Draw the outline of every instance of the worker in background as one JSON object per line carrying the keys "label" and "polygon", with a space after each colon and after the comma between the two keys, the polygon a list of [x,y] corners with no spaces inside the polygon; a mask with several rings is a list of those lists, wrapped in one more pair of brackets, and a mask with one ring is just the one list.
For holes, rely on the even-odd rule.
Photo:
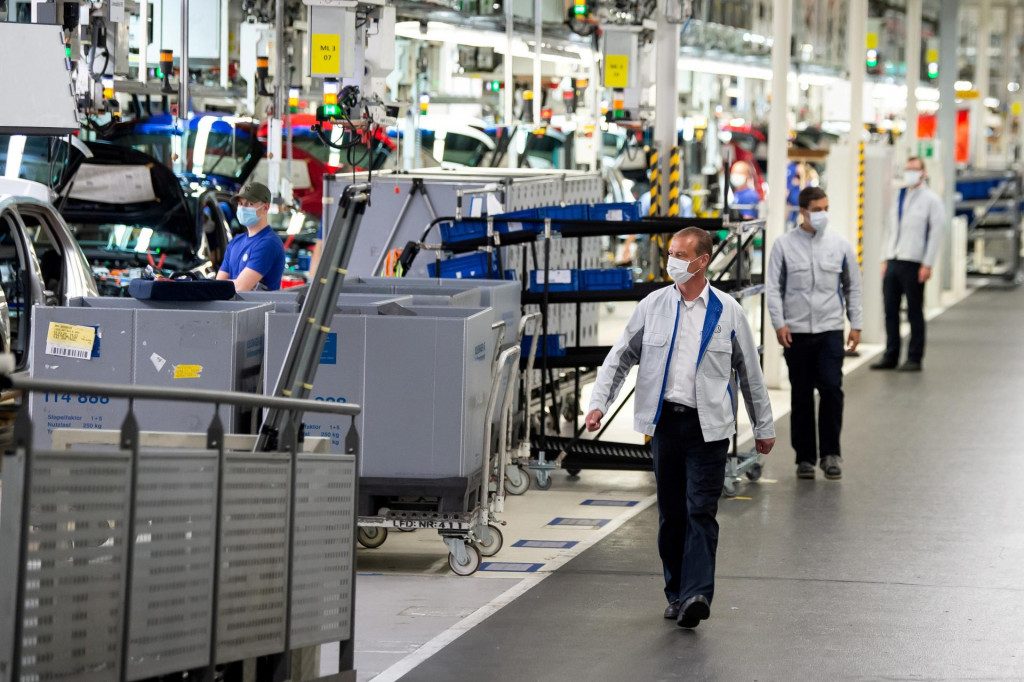
{"label": "worker in background", "polygon": [[925,325],[923,305],[925,283],[930,279],[940,246],[946,217],[942,199],[926,185],[927,175],[923,161],[917,157],[911,157],[907,162],[904,176],[905,188],[900,191],[896,213],[886,236],[882,269],[887,342],[886,349],[881,359],[870,367],[876,370],[888,370],[896,368],[899,362],[901,349],[900,318],[901,299],[905,296],[911,332],[907,357],[899,371],[921,372],[925,346]]}
{"label": "worker in background", "polygon": [[237,202],[236,216],[240,224],[247,228],[247,232],[236,236],[228,243],[224,259],[217,276],[219,280],[232,279],[237,291],[250,291],[259,287],[271,290],[279,290],[285,265],[285,253],[282,241],[268,223],[268,215],[272,197],[268,187],[258,182],[248,183],[233,199]]}
{"label": "worker in background", "polygon": [[[827,230],[829,202],[826,192],[816,187],[808,187],[799,192],[798,203],[801,224],[798,229],[788,232],[775,242],[770,257],[766,282],[768,311],[788,366],[791,386],[791,435],[799,478],[813,479],[818,462],[827,479],[838,480],[842,477],[840,439],[843,411],[842,368],[844,356],[844,316],[850,319],[851,330],[845,344],[846,349],[855,350],[859,343],[863,319],[860,272],[855,252],[849,242],[837,233]],[[821,396],[816,429],[815,417],[815,388]]]}
{"label": "worker in background", "polygon": [[726,460],[735,425],[734,390],[730,383],[733,370],[737,372],[759,453],[768,454],[774,445],[774,426],[768,395],[761,372],[757,346],[741,306],[733,297],[711,287],[705,276],[713,252],[710,233],[692,226],[675,234],[668,244],[668,272],[675,284],[655,291],[638,304],[618,342],[613,346],[598,373],[586,419],[587,430],[596,432],[632,366],[639,363],[635,393],[634,428],[651,438],[660,514],[658,544],[665,575],[665,593],[669,603],[663,617],[676,620],[681,627],[693,628],[709,617],[714,591],[715,560],[719,531],[715,515],[724,484]]}
{"label": "worker in background", "polygon": [[733,190],[733,199],[730,203],[730,208],[734,207],[739,211],[741,218],[745,220],[756,219],[758,215],[758,205],[761,197],[752,185],[753,174],[747,161],[738,161],[733,164],[730,172],[729,183]]}

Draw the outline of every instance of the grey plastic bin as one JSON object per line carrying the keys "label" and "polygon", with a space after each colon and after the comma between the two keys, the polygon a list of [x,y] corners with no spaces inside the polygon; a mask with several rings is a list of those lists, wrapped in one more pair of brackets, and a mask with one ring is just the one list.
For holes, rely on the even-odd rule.
{"label": "grey plastic bin", "polygon": [[[73,298],[67,307],[34,307],[31,368],[32,376],[80,381],[214,389],[254,392],[259,391],[264,339],[264,317],[273,305],[234,301],[180,302],[140,301],[128,298]],[[50,447],[50,432],[56,428],[119,428],[125,411],[124,401],[63,394],[35,394],[31,404],[37,447]],[[161,404],[137,401],[136,417],[142,430],[195,432],[205,430],[210,418],[209,405],[181,403]],[[47,352],[47,334],[52,322],[97,328],[97,338],[89,358],[64,357]],[[250,432],[249,412],[222,406],[220,414],[227,432]]]}

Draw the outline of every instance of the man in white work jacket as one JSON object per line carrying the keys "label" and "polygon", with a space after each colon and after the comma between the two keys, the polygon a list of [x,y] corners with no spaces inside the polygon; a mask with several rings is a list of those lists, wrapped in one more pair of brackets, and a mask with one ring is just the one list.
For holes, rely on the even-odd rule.
{"label": "man in white work jacket", "polygon": [[729,440],[735,431],[735,399],[731,378],[735,370],[754,429],[757,452],[767,454],[774,444],[775,436],[771,407],[761,371],[757,346],[740,304],[732,297],[710,286],[705,275],[711,258],[712,241],[708,231],[689,227],[675,234],[668,244],[668,273],[675,283],[650,294],[638,304],[618,342],[613,346],[598,373],[586,419],[587,430],[596,432],[632,366],[638,364],[633,427],[651,438],[660,514],[658,544],[665,577],[665,592],[669,605],[663,615],[690,629],[709,617],[714,591],[715,560],[719,531],[716,519],[718,501],[723,489]]}
{"label": "man in white work jacket", "polygon": [[940,248],[946,217],[942,198],[925,184],[927,176],[923,160],[912,156],[907,162],[905,173],[906,188],[900,191],[896,218],[887,235],[882,270],[887,343],[885,352],[880,360],[870,367],[875,370],[890,370],[898,367],[901,347],[900,326],[900,300],[905,297],[911,333],[906,360],[899,371],[921,372],[925,346],[925,322],[923,309],[924,287],[930,276]]}
{"label": "man in white work jacket", "polygon": [[[820,451],[820,466],[828,480],[838,480],[842,477],[840,441],[843,411],[842,367],[846,349],[855,350],[860,340],[863,319],[860,270],[851,244],[838,233],[827,230],[829,201],[825,192],[817,187],[808,187],[799,192],[798,201],[801,225],[778,239],[772,248],[766,281],[768,311],[788,366],[791,386],[791,434],[799,478],[814,479]],[[850,319],[851,329],[844,349],[845,314]],[[819,392],[820,403],[816,429],[814,390]]]}

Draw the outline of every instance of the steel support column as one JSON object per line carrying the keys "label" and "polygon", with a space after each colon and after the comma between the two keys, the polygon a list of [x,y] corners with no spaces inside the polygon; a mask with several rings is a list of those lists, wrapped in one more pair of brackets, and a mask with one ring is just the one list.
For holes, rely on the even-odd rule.
{"label": "steel support column", "polygon": [[[791,40],[793,4],[792,0],[777,0],[773,6],[771,106],[769,117],[768,152],[768,177],[769,191],[767,221],[763,248],[769,253],[775,241],[784,234],[786,221],[786,173],[788,165],[788,90],[791,59]],[[779,389],[781,381],[781,351],[769,319],[764,319],[761,324],[765,325],[763,366],[767,387]]]}

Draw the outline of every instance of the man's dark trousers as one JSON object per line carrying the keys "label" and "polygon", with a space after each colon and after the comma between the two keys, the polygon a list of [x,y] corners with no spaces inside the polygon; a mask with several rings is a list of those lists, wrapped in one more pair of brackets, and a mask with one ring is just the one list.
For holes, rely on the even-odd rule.
{"label": "man's dark trousers", "polygon": [[883,292],[886,326],[887,346],[882,360],[894,364],[899,361],[901,343],[900,334],[900,311],[901,297],[906,296],[909,323],[911,330],[907,361],[920,363],[923,359],[925,344],[925,324],[923,308],[924,285],[918,281],[921,263],[909,261],[891,260],[887,264],[883,284]]}
{"label": "man's dark trousers", "polygon": [[715,558],[719,533],[716,517],[719,498],[723,488],[729,440],[705,442],[699,422],[697,410],[664,402],[652,442],[652,448],[660,514],[658,544],[666,581],[665,593],[670,603],[703,594],[711,603],[714,591]]}
{"label": "man's dark trousers", "polygon": [[[817,464],[819,451],[821,456],[834,455],[840,456],[840,442],[844,397],[842,389],[842,366],[845,353],[842,330],[812,334],[792,334],[792,346],[783,352],[787,362],[791,387],[791,431],[792,445],[796,453],[796,463],[807,462],[813,465]],[[816,438],[814,389],[819,391],[820,401]]]}

